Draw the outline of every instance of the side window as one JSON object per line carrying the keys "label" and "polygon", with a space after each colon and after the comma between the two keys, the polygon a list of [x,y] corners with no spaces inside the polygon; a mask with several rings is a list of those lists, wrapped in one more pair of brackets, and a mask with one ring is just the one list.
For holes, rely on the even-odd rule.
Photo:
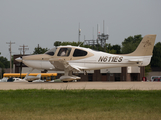
{"label": "side window", "polygon": [[70,55],[71,49],[72,48],[61,48],[59,51],[57,56],[59,56],[66,57]]}
{"label": "side window", "polygon": [[87,54],[87,52],[83,50],[77,49],[76,48],[73,54],[73,57],[80,57],[88,55]]}

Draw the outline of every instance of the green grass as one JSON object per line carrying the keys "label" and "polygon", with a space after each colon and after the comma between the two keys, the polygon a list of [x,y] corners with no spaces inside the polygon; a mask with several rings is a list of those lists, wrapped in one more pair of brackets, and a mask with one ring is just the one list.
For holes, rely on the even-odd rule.
{"label": "green grass", "polygon": [[4,90],[6,91],[0,90],[0,120],[36,120],[34,119],[41,120],[54,120],[52,119],[59,120],[105,120],[109,119],[116,120],[161,120],[161,91],[159,90],[144,91],[132,90]]}

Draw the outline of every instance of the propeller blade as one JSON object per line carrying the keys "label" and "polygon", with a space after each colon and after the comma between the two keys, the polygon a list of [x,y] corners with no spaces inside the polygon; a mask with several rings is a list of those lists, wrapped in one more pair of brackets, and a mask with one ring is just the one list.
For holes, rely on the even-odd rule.
{"label": "propeller blade", "polygon": [[20,77],[21,79],[22,67],[22,61],[20,64]]}
{"label": "propeller blade", "polygon": [[16,61],[21,62],[22,62],[22,57],[19,57],[15,59]]}
{"label": "propeller blade", "polygon": [[21,79],[22,67],[22,63],[23,65],[22,60],[23,62],[22,57],[22,56],[15,59],[17,62],[20,62],[20,77]]}

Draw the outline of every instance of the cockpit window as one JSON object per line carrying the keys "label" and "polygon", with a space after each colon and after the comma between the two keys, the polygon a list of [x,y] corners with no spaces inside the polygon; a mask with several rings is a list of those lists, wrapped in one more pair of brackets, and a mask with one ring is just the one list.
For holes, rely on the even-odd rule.
{"label": "cockpit window", "polygon": [[88,55],[87,54],[87,52],[83,50],[77,49],[76,48],[73,54],[73,57],[80,57]]}
{"label": "cockpit window", "polygon": [[45,53],[51,56],[55,55],[54,54],[54,52],[47,52],[49,53]]}
{"label": "cockpit window", "polygon": [[44,53],[49,55],[52,56],[55,54],[56,48],[56,47],[49,50],[46,52]]}
{"label": "cockpit window", "polygon": [[61,48],[58,53],[58,56],[65,56],[65,57],[70,55],[71,49],[72,48]]}

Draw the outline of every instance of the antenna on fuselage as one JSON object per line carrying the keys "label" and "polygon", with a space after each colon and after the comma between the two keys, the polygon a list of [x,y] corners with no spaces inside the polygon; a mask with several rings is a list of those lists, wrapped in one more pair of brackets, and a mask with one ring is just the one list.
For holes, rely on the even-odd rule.
{"label": "antenna on fuselage", "polygon": [[78,44],[80,41],[81,30],[80,27],[80,23],[79,23],[78,36]]}
{"label": "antenna on fuselage", "polygon": [[82,45],[85,41],[85,34],[84,37],[84,41],[78,45],[79,48],[81,44]]}
{"label": "antenna on fuselage", "polygon": [[83,42],[78,45],[79,48],[80,46],[81,45],[86,41],[84,40]]}

